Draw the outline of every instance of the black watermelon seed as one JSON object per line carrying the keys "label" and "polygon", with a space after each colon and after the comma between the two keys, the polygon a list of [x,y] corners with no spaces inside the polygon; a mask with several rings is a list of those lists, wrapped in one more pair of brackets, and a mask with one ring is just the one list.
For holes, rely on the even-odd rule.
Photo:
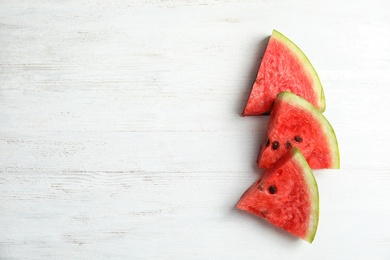
{"label": "black watermelon seed", "polygon": [[302,142],[303,139],[299,136],[295,136],[294,139],[296,142]]}
{"label": "black watermelon seed", "polygon": [[272,144],[272,146],[273,150],[277,150],[279,147],[280,146],[278,141],[274,141]]}
{"label": "black watermelon seed", "polygon": [[267,148],[270,144],[270,140],[268,138],[265,145]]}
{"label": "black watermelon seed", "polygon": [[275,194],[276,192],[276,187],[272,185],[272,186],[269,187],[269,190],[270,194]]}
{"label": "black watermelon seed", "polygon": [[285,144],[287,149],[291,149],[292,148],[292,144],[289,142],[288,142]]}

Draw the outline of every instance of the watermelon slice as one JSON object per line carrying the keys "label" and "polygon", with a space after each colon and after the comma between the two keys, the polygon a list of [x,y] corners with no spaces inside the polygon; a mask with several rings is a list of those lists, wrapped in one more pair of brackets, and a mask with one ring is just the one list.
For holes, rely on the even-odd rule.
{"label": "watermelon slice", "polygon": [[333,128],[325,117],[314,106],[304,99],[296,95],[289,92],[280,92],[277,96],[269,121],[266,136],[265,143],[261,146],[258,158],[258,165],[262,168],[271,168],[275,162],[295,146],[299,148],[312,169],[340,168],[338,144]]}
{"label": "watermelon slice", "polygon": [[319,195],[316,181],[308,164],[299,150],[295,147],[284,156],[242,195],[237,205],[237,208],[251,213],[265,219],[276,226],[285,230],[311,243],[315,236],[318,224],[319,216]]}
{"label": "watermelon slice", "polygon": [[322,86],[318,76],[315,70],[310,62],[303,52],[290,40],[278,31],[274,30],[271,36],[265,52],[248,100],[245,108],[243,112],[243,116],[248,116],[266,114],[270,112],[274,101],[278,93],[284,91],[288,91],[296,94],[304,98],[310,102],[322,112],[325,110],[325,99]]}

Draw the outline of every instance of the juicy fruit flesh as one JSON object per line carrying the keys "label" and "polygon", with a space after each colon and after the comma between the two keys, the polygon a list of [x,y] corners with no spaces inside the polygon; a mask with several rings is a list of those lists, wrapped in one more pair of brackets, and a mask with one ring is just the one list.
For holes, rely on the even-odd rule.
{"label": "juicy fruit flesh", "polygon": [[317,227],[319,211],[318,210],[318,192],[315,180],[309,167],[305,161],[303,166],[301,160],[297,160],[296,157],[303,158],[300,152],[295,148],[289,153],[280,159],[274,167],[265,173],[263,177],[253,184],[243,195],[237,205],[239,209],[244,210],[265,219],[276,226],[310,242],[314,239]]}
{"label": "juicy fruit flesh", "polygon": [[[298,147],[306,159],[312,169],[339,168],[338,157],[338,149],[336,155],[333,148],[338,145],[334,133],[324,116],[313,108],[312,110],[308,110],[288,101],[283,99],[283,96],[298,100],[297,102],[307,103],[306,101],[290,93],[281,93],[278,97],[275,103],[274,109],[271,115],[266,135],[266,143],[262,145],[259,153],[258,162],[259,167],[264,168],[270,168],[278,159],[289,151],[293,147]],[[273,144],[275,141],[281,144],[276,148],[272,145],[268,145],[269,143]],[[322,121],[319,121],[318,117],[322,118]],[[328,127],[328,129],[324,129],[324,125]]]}
{"label": "juicy fruit flesh", "polygon": [[317,75],[314,69],[304,54],[288,39],[279,33],[274,31],[267,46],[266,50],[253,86],[246,106],[243,113],[244,116],[256,115],[260,115],[271,111],[273,103],[278,93],[284,91],[290,91],[306,99],[322,112],[325,110],[325,104],[322,87]]}

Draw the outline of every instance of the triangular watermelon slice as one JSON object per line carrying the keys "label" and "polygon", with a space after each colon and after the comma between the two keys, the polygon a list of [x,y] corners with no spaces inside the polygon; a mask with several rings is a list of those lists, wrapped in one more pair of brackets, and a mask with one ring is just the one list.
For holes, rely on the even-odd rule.
{"label": "triangular watermelon slice", "polygon": [[294,147],[298,147],[306,159],[312,169],[340,168],[338,144],[333,128],[323,114],[318,111],[314,106],[304,99],[296,95],[289,92],[283,92],[278,94],[269,120],[266,136],[265,143],[261,146],[258,158],[258,165],[262,168],[270,168],[281,157]]}
{"label": "triangular watermelon slice", "polygon": [[265,114],[270,112],[274,101],[278,93],[284,91],[288,91],[297,94],[310,102],[322,112],[325,110],[325,99],[322,86],[318,76],[315,70],[310,62],[303,52],[290,40],[278,31],[274,29],[266,49],[248,100],[245,108],[243,112],[243,116],[249,116]]}
{"label": "triangular watermelon slice", "polygon": [[251,213],[265,219],[276,226],[285,230],[311,243],[315,236],[318,224],[319,216],[319,195],[316,181],[310,168],[304,157],[297,148],[293,148],[284,156],[256,182],[244,193],[237,204],[237,208]]}

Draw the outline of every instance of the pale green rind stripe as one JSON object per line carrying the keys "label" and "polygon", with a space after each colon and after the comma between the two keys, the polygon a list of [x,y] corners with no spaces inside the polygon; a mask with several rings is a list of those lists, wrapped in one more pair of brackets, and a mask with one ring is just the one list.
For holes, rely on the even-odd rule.
{"label": "pale green rind stripe", "polygon": [[319,98],[320,100],[320,106],[318,109],[320,112],[324,112],[326,107],[325,95],[324,94],[323,88],[318,75],[312,64],[302,50],[293,42],[288,38],[281,33],[276,30],[273,30],[272,35],[271,37],[281,42],[291,50],[297,57],[306,70],[308,75],[313,79],[314,86],[313,87],[315,92]]}
{"label": "pale green rind stripe", "polygon": [[302,154],[298,148],[294,147],[292,151],[293,155],[293,159],[301,166],[306,183],[309,190],[309,194],[311,205],[310,221],[307,234],[305,240],[311,243],[315,237],[318,225],[319,217],[319,194],[317,182],[309,165]]}
{"label": "pale green rind stripe", "polygon": [[277,99],[282,99],[295,106],[305,110],[309,112],[319,122],[328,142],[328,146],[331,151],[332,161],[331,168],[336,169],[340,169],[340,159],[338,146],[338,142],[333,128],[329,122],[323,114],[318,111],[311,103],[304,99],[290,92],[282,92],[278,94]]}

